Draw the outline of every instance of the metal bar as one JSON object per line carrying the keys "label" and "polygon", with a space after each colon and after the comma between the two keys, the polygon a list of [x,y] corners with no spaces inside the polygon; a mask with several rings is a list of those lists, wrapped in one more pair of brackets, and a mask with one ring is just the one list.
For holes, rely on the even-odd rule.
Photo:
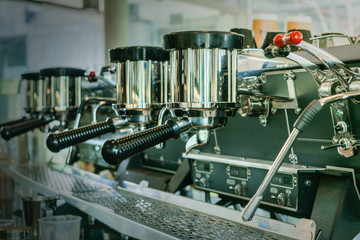
{"label": "metal bar", "polygon": [[[288,109],[284,109],[286,123],[288,134],[289,136],[290,134],[290,127],[288,115],[287,110]],[[291,154],[294,154],[294,150],[292,146],[291,149]]]}
{"label": "metal bar", "polygon": [[265,190],[280,167],[283,160],[285,156],[293,144],[297,137],[300,132],[297,128],[294,128],[280,151],[262,183],[255,194],[248,203],[244,209],[242,213],[242,217],[244,221],[248,221],[252,219],[262,199],[262,196]]}

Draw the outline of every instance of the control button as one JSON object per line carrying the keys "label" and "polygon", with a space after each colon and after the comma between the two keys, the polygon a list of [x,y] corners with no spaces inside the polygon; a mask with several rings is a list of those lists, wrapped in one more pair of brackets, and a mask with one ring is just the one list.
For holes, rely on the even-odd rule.
{"label": "control button", "polygon": [[292,206],[290,199],[289,197],[287,200],[287,201],[286,205],[290,207]]}
{"label": "control button", "polygon": [[236,184],[235,180],[231,179],[227,179],[226,182],[228,185],[235,185]]}
{"label": "control button", "polygon": [[205,187],[207,182],[207,179],[204,177],[200,178],[195,178],[195,183],[198,183],[196,184],[202,187]]}
{"label": "control button", "polygon": [[199,178],[201,179],[195,179],[195,183],[198,183],[200,186],[205,187],[207,186],[207,179],[204,177]]}
{"label": "control button", "polygon": [[273,187],[272,188],[271,186],[270,191],[272,194],[277,194],[278,193],[278,189]]}
{"label": "control button", "polygon": [[285,206],[286,202],[286,199],[285,194],[281,193],[276,196],[274,195],[271,195],[271,198],[276,200],[279,205],[284,206]]}
{"label": "control button", "polygon": [[241,190],[242,188],[240,184],[237,184],[234,189],[235,194],[237,195],[241,195]]}

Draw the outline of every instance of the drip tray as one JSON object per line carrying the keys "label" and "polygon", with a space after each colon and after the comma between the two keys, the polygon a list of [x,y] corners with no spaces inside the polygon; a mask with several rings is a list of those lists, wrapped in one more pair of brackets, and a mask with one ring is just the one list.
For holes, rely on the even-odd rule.
{"label": "drip tray", "polygon": [[302,218],[296,226],[270,219],[255,216],[251,222],[242,222],[239,211],[194,200],[180,196],[128,183],[128,189],[116,187],[116,182],[105,180],[96,175],[66,166],[56,170],[52,167],[44,165],[5,165],[0,167],[16,181],[41,193],[49,195],[58,195],[70,204],[89,214],[105,224],[126,235],[141,239],[250,239],[314,239],[315,225],[313,221]]}

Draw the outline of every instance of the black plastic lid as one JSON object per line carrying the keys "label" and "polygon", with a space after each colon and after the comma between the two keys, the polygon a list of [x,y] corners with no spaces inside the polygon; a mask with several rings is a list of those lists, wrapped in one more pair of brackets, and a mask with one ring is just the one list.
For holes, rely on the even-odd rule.
{"label": "black plastic lid", "polygon": [[243,49],[244,36],[236,33],[227,32],[211,31],[186,31],[182,32],[174,32],[163,36],[163,43],[164,49],[176,49],[199,48],[209,48],[232,49]]}
{"label": "black plastic lid", "polygon": [[286,32],[268,32],[267,31],[266,36],[262,45],[261,48],[264,49],[271,45],[273,45],[273,41],[274,37],[278,34],[283,34]]}
{"label": "black plastic lid", "polygon": [[233,28],[229,31],[239,34],[244,35],[245,39],[244,40],[244,47],[247,48],[257,48],[257,47],[254,36],[253,31],[251,29],[241,28]]}
{"label": "black plastic lid", "polygon": [[25,73],[21,75],[21,77],[24,81],[25,79],[28,80],[39,80],[39,73],[37,72],[32,72],[28,73]]}
{"label": "black plastic lid", "polygon": [[160,47],[138,46],[134,46],[132,47],[122,47],[109,50],[109,54],[110,62],[124,62],[128,60],[131,61],[140,61],[144,60],[163,61],[169,60],[169,52]]}
{"label": "black plastic lid", "polygon": [[57,77],[61,76],[78,77],[84,76],[85,72],[85,70],[73,68],[46,68],[48,69],[44,69],[40,70],[40,73],[41,77],[48,77],[53,76]]}

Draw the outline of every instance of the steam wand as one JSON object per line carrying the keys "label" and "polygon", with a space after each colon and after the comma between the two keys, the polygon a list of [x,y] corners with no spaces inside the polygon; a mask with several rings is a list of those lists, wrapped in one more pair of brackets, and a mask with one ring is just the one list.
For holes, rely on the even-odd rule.
{"label": "steam wand", "polygon": [[245,207],[242,213],[242,219],[245,221],[251,221],[262,199],[265,190],[269,185],[272,179],[280,167],[287,153],[292,146],[297,137],[299,133],[303,131],[307,125],[308,125],[317,114],[326,104],[341,100],[353,98],[360,95],[360,91],[356,91],[354,92],[347,92],[334,95],[323,98],[317,100],[313,100],[305,109],[298,118],[294,124],[294,128],[278,154],[265,178],[255,194],[248,203]]}

